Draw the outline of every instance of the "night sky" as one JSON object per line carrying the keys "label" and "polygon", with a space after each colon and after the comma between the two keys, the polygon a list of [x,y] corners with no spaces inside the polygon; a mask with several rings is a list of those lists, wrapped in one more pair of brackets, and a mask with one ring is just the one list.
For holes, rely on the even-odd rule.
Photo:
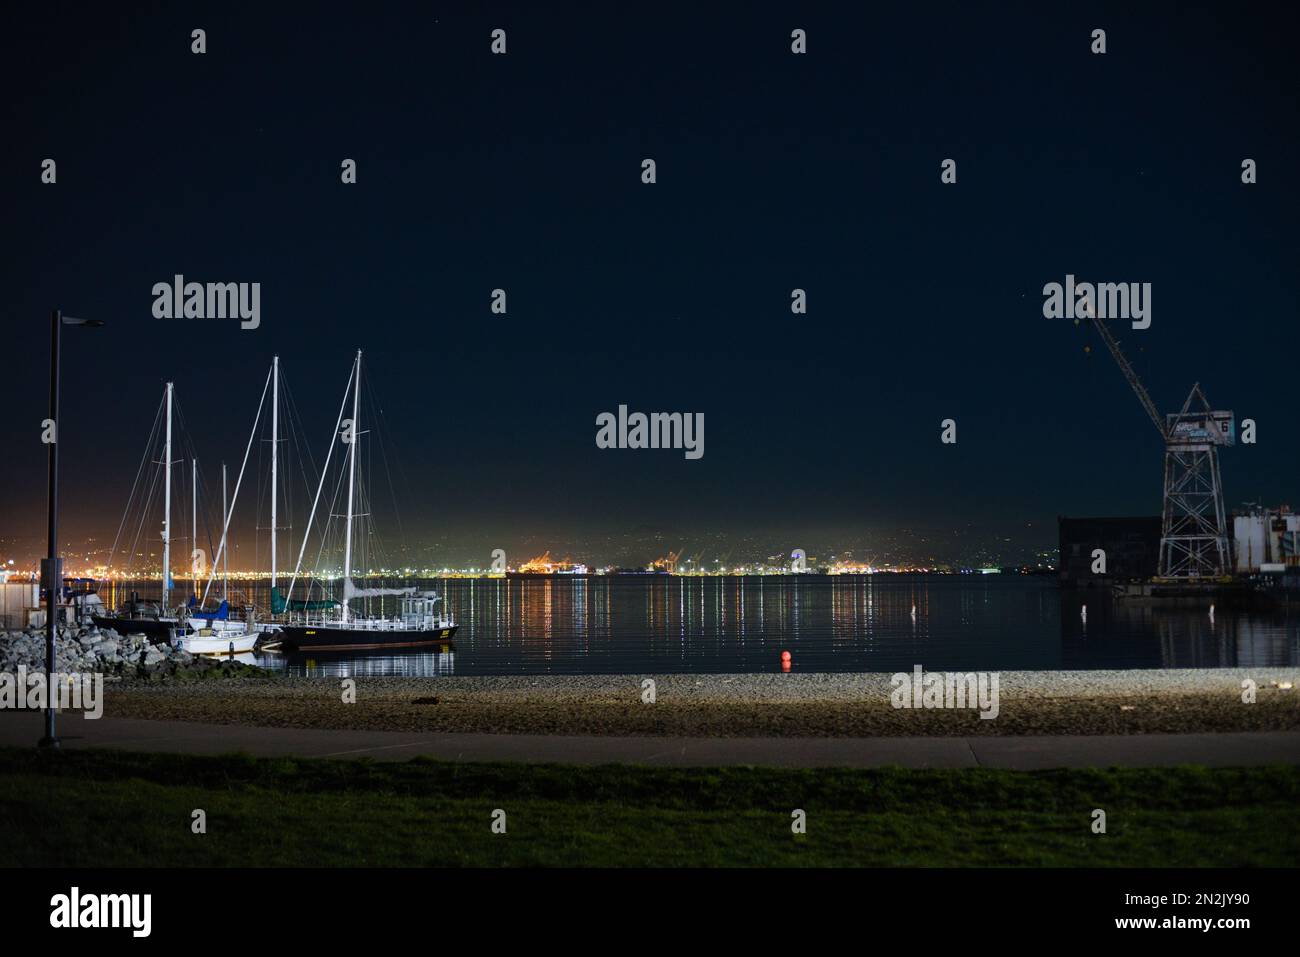
{"label": "night sky", "polygon": [[[1196,380],[1214,405],[1258,422],[1259,444],[1224,451],[1225,502],[1300,503],[1300,432],[1296,426],[1300,80],[1294,18],[1278,5],[1073,4],[805,5],[327,4],[290,12],[225,3],[200,6],[27,4],[6,19],[3,169],[5,400],[0,536],[40,536],[43,530],[49,309],[109,323],[64,334],[64,540],[114,533],[165,379],[173,378],[202,462],[239,461],[272,353],[278,352],[319,459],[356,349],[362,348],[403,468],[405,534],[444,544],[450,561],[557,538],[595,541],[641,529],[746,536],[829,544],[904,526],[963,527],[1055,542],[1054,516],[1158,513],[1162,443],[1092,328],[1042,317],[1043,284],[1066,279],[1153,283],[1151,329],[1114,328],[1160,409],[1175,412]],[[597,450],[595,417],[623,403],[633,410],[705,413],[705,452]],[[198,281],[261,282],[261,323],[153,318],[151,286],[179,273]],[[958,421],[957,445],[940,444],[940,420]],[[508,315],[490,314],[490,291],[507,290]],[[807,289],[808,315],[790,314],[793,288]],[[940,162],[957,159],[958,184],[940,184]],[[357,185],[339,182],[344,157],[358,161]],[[491,55],[490,32],[507,30],[508,54]],[[39,182],[43,158],[57,160],[57,185]],[[808,54],[790,53],[793,28],[807,30]],[[1107,54],[1090,53],[1092,29],[1107,30]],[[193,28],[207,30],[207,54],[190,53]],[[1240,182],[1245,157],[1258,161],[1258,184]],[[640,182],[645,157],[657,161],[657,184]]]}

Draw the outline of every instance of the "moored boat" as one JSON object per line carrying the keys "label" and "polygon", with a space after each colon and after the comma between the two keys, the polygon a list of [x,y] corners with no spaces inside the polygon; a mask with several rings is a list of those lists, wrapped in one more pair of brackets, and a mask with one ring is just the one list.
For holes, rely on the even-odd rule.
{"label": "moored boat", "polygon": [[190,616],[187,623],[190,629],[188,633],[175,635],[171,641],[172,645],[193,654],[204,655],[230,655],[253,651],[261,633],[247,622],[229,619],[229,602],[224,599],[215,611],[195,610],[195,601],[191,601]]}
{"label": "moored boat", "polygon": [[144,634],[153,642],[169,642],[173,636],[188,632],[190,626],[175,615],[164,614],[158,602],[141,601],[135,593],[115,614],[91,614],[91,620],[97,628],[113,631],[123,636],[130,634]]}
{"label": "moored boat", "polygon": [[[458,627],[450,615],[436,613],[435,606],[440,599],[436,593],[412,588],[358,588],[353,580],[353,525],[358,509],[357,449],[362,435],[360,398],[363,354],[358,349],[333,435],[347,446],[347,494],[344,539],[342,601],[294,602],[291,596],[298,574],[297,567],[284,598],[273,591],[273,609],[304,608],[305,617],[284,623],[277,634],[282,648],[291,651],[314,650],[348,651],[416,648],[450,644]],[[391,596],[401,597],[399,613],[395,616],[356,614],[351,603],[356,599],[383,599]],[[340,431],[349,392],[352,400],[352,415],[348,427]],[[316,501],[324,487],[329,460],[327,456],[326,468],[322,469]],[[313,619],[309,611],[321,605],[321,617]],[[314,503],[307,527],[312,527],[316,509]]]}
{"label": "moored boat", "polygon": [[245,630],[224,630],[202,629],[174,638],[171,642],[173,646],[195,655],[220,656],[246,653],[254,651],[259,636],[258,632]]}
{"label": "moored boat", "polygon": [[313,650],[370,650],[382,648],[408,648],[450,645],[458,626],[449,617],[436,614],[434,607],[439,598],[431,592],[419,592],[402,598],[400,614],[396,618],[354,617],[349,621],[323,619],[319,621],[284,625],[278,635],[283,648],[290,651]]}
{"label": "moored boat", "polygon": [[[91,619],[97,627],[108,629],[123,635],[142,633],[155,642],[167,642],[173,635],[188,632],[188,625],[169,609],[172,586],[170,554],[171,538],[173,383],[168,382],[165,386],[161,415],[165,413],[165,442],[163,446],[164,486],[164,508],[161,534],[162,552],[162,601],[141,601],[136,592],[112,614],[92,614]],[[115,539],[112,554],[116,555],[118,543]],[[128,500],[127,513],[132,510]]]}

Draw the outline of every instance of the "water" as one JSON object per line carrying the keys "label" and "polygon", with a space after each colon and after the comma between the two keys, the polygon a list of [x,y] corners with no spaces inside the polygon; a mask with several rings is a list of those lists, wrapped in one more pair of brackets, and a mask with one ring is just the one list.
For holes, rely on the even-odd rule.
{"label": "water", "polygon": [[[1293,604],[1291,614],[1218,610],[1212,622],[1206,608],[1153,608],[1114,602],[1105,590],[1062,592],[1051,578],[1016,576],[880,576],[660,577],[654,576],[530,579],[442,579],[419,584],[440,591],[460,626],[453,650],[295,656],[260,653],[259,665],[296,674],[410,675],[770,672],[781,670],[780,653],[789,650],[794,672],[895,672],[919,665],[936,670],[1103,669],[1300,665],[1300,611]],[[238,593],[264,609],[269,605],[269,585],[240,583]],[[1086,627],[1079,614],[1082,601],[1089,607]]]}
{"label": "water", "polygon": [[[654,576],[513,579],[440,579],[418,583],[441,593],[460,626],[451,651],[404,650],[391,653],[257,654],[258,665],[295,674],[438,675],[780,672],[782,650],[791,652],[793,672],[894,672],[920,665],[935,670],[1109,669],[1300,665],[1300,608],[1288,614],[1218,609],[1212,621],[1206,608],[1166,608],[1116,603],[1105,590],[1061,591],[1051,578],[1019,576],[811,576],[693,577]],[[268,582],[232,584],[232,600],[252,600],[260,610],[269,607]],[[135,586],[146,596],[157,593],[157,582]],[[111,605],[117,593],[101,587],[101,596]],[[1079,614],[1082,602],[1089,606],[1086,625]],[[382,611],[394,612],[390,598]]]}

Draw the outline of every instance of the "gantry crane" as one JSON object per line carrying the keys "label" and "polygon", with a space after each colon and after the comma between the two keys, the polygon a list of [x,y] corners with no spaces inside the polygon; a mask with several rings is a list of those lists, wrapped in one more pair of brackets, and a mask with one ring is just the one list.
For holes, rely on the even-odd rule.
{"label": "gantry crane", "polygon": [[680,548],[677,552],[669,551],[667,556],[656,559],[651,566],[652,568],[665,571],[669,574],[674,574],[681,554]]}
{"label": "gantry crane", "polygon": [[1177,581],[1224,577],[1231,569],[1231,552],[1226,531],[1225,516],[1217,448],[1235,444],[1235,419],[1232,411],[1213,411],[1198,383],[1194,385],[1180,412],[1162,416],[1105,323],[1092,308],[1087,313],[1165,443],[1163,512],[1158,577]]}

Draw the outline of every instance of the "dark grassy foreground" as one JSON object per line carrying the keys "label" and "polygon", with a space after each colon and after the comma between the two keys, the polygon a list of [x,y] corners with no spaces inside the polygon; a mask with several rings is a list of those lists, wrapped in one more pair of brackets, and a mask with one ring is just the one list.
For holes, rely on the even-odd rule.
{"label": "dark grassy foreground", "polygon": [[[1127,769],[1043,772],[864,770],[683,769],[457,764],[421,760],[395,763],[161,755],[87,750],[53,754],[11,749],[0,753],[0,865],[127,866],[712,865],[1099,866],[1295,866],[1300,850],[1300,768]],[[507,811],[508,834],[492,835],[489,822],[494,808]],[[807,835],[791,834],[791,810],[807,811]],[[207,813],[207,834],[191,833],[191,812],[200,807]],[[1090,832],[1093,808],[1107,811],[1107,834]]]}

